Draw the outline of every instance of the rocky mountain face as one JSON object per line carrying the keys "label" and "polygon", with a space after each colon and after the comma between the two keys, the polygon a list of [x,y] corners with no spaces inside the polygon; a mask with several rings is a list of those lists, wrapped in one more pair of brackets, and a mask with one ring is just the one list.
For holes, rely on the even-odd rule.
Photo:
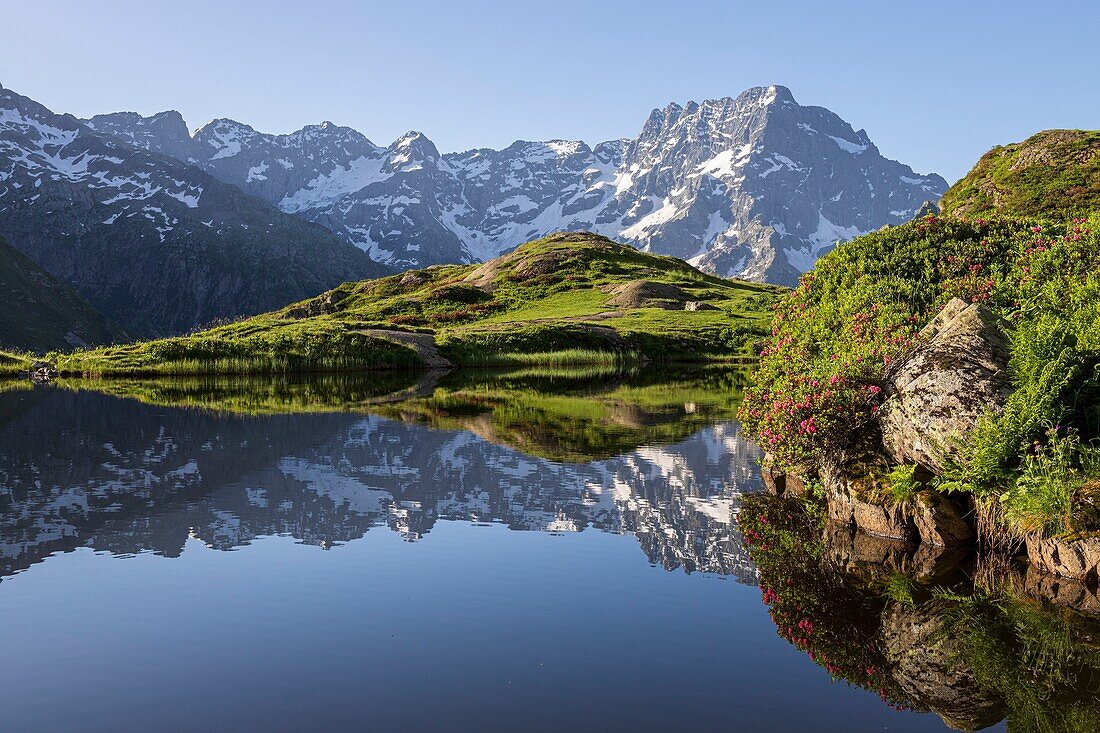
{"label": "rocky mountain face", "polygon": [[609,141],[592,147],[578,141],[517,142],[503,150],[482,149],[442,155],[422,133],[411,132],[384,149],[353,130],[326,122],[288,135],[265,134],[232,120],[215,120],[190,136],[178,113],[166,112],[147,118],[126,112],[87,119],[87,125],[101,134],[190,163],[287,211],[321,224],[378,261],[400,268],[490,259],[523,242],[555,231],[590,230],[662,254],[679,256],[719,274],[790,285],[837,241],[914,217],[923,201],[937,199],[948,188],[941,176],[916,174],[907,166],[883,157],[868,137],[825,108],[799,105],[784,86],[752,88],[736,97],[655,109],[635,139]]}
{"label": "rocky mountain face", "polygon": [[168,409],[86,392],[44,388],[0,395],[0,579],[53,555],[80,547],[122,554],[151,551],[175,557],[191,535],[218,549],[233,549],[264,535],[289,534],[307,543],[329,546],[357,539],[374,527],[389,528],[411,541],[424,538],[439,521],[504,522],[511,530],[569,532],[593,529],[635,535],[649,561],[671,570],[714,572],[754,583],[756,575],[734,520],[743,493],[761,490],[757,448],[742,438],[736,423],[720,423],[676,444],[644,447],[610,459],[576,464],[548,461],[485,440],[467,431],[433,429],[374,416],[334,413],[241,417],[200,410]]}
{"label": "rocky mountain face", "polygon": [[70,286],[57,280],[0,237],[0,301],[5,305],[0,310],[0,348],[39,352],[60,350],[125,340],[125,331],[96,310]]}
{"label": "rocky mountain face", "polygon": [[288,214],[202,170],[154,150],[172,151],[172,141],[184,126],[178,115],[162,114],[133,126],[145,134],[130,145],[110,135],[97,133],[70,115],[57,115],[32,100],[0,87],[0,234],[55,277],[74,286],[91,304],[135,335],[148,336],[177,333],[212,320],[267,311],[316,294],[345,281],[383,275],[387,269],[320,226]]}

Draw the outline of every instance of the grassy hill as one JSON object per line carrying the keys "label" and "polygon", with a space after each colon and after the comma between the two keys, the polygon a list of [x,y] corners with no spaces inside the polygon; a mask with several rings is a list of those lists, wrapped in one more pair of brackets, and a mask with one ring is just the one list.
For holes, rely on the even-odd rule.
{"label": "grassy hill", "polygon": [[[122,328],[97,311],[71,287],[57,280],[0,237],[0,319],[0,348],[39,352],[112,342],[125,339],[126,335]],[[0,354],[0,367],[5,359]]]}
{"label": "grassy hill", "polygon": [[920,488],[971,495],[983,518],[979,528],[988,544],[1031,537],[1100,533],[1100,411],[1100,131],[1049,130],[1019,143],[993,148],[941,199],[942,216],[929,216],[853,239],[825,256],[776,310],[774,332],[763,351],[740,413],[746,428],[766,445],[774,464],[798,473],[843,453],[876,445],[877,416],[897,367],[918,343],[920,330],[953,298],[985,305],[1002,324],[1011,345],[1008,372],[1011,389],[1002,413],[990,413],[955,446],[959,453],[931,480],[918,482],[914,465],[868,467],[866,499],[890,503],[903,501]]}
{"label": "grassy hill", "polygon": [[942,197],[941,208],[945,215],[966,216],[988,215],[994,213],[1062,220],[1100,210],[1100,131],[1066,130],[1049,130],[1036,134],[1022,142],[994,148],[983,156],[967,176],[950,188]]}
{"label": "grassy hill", "polygon": [[678,259],[651,255],[590,233],[563,233],[529,243],[485,264],[440,266],[342,286],[314,298],[270,313],[182,337],[54,355],[61,370],[70,374],[275,373],[415,367],[550,365],[639,361],[715,361],[750,355],[753,344],[766,335],[772,306],[784,289],[709,276]]}
{"label": "grassy hill", "polygon": [[[32,358],[25,354],[6,352],[0,352],[0,377],[13,377],[25,373],[31,366],[33,362]],[[4,384],[0,381],[0,388]]]}

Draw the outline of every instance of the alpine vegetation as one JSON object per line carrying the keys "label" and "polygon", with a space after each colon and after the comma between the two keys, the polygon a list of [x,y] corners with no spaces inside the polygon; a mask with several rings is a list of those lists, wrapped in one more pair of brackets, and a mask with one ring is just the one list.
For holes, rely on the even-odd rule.
{"label": "alpine vegetation", "polygon": [[919,533],[922,541],[943,545],[966,539],[965,514],[976,516],[979,539],[989,547],[1015,548],[1026,542],[1033,563],[1063,576],[1095,579],[1100,556],[1100,201],[1096,184],[1100,145],[1096,132],[1052,131],[991,152],[944,197],[945,211],[850,241],[823,259],[781,303],[740,415],[770,453],[774,470],[797,475],[822,492],[832,517],[878,534],[903,538]]}

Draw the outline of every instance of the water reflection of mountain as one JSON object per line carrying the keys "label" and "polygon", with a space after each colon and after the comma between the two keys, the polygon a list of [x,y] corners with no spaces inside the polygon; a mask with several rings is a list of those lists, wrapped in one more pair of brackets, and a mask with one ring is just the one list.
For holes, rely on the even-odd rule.
{"label": "water reflection of mountain", "polygon": [[642,447],[617,457],[588,463],[559,463],[531,456],[460,430],[439,430],[373,415],[325,414],[230,416],[143,404],[92,393],[41,389],[0,394],[0,572],[6,577],[53,554],[81,547],[121,554],[149,551],[176,556],[192,534],[216,549],[231,549],[262,535],[288,534],[306,543],[329,546],[361,537],[370,527],[387,526],[410,540],[425,536],[440,518],[502,522],[517,530],[574,531],[590,528],[635,534],[650,561],[666,568],[727,574],[752,583],[755,576],[732,520],[742,493],[760,487],[754,449],[741,438],[736,423],[720,423],[676,444]]}

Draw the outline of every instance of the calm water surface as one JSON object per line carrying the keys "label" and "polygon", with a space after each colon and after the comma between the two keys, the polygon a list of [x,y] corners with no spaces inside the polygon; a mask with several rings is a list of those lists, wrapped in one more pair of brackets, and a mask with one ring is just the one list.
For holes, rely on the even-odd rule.
{"label": "calm water surface", "polygon": [[744,495],[761,490],[757,450],[739,433],[725,381],[666,385],[618,380],[557,383],[520,378],[490,383],[397,385],[402,399],[384,397],[395,385],[327,384],[250,388],[225,385],[108,384],[90,392],[67,385],[0,392],[0,638],[6,662],[0,669],[0,729],[14,731],[238,731],[242,730],[503,731],[760,731],[945,730],[937,715],[893,711],[873,693],[832,680],[829,673],[777,634],[735,519]]}

